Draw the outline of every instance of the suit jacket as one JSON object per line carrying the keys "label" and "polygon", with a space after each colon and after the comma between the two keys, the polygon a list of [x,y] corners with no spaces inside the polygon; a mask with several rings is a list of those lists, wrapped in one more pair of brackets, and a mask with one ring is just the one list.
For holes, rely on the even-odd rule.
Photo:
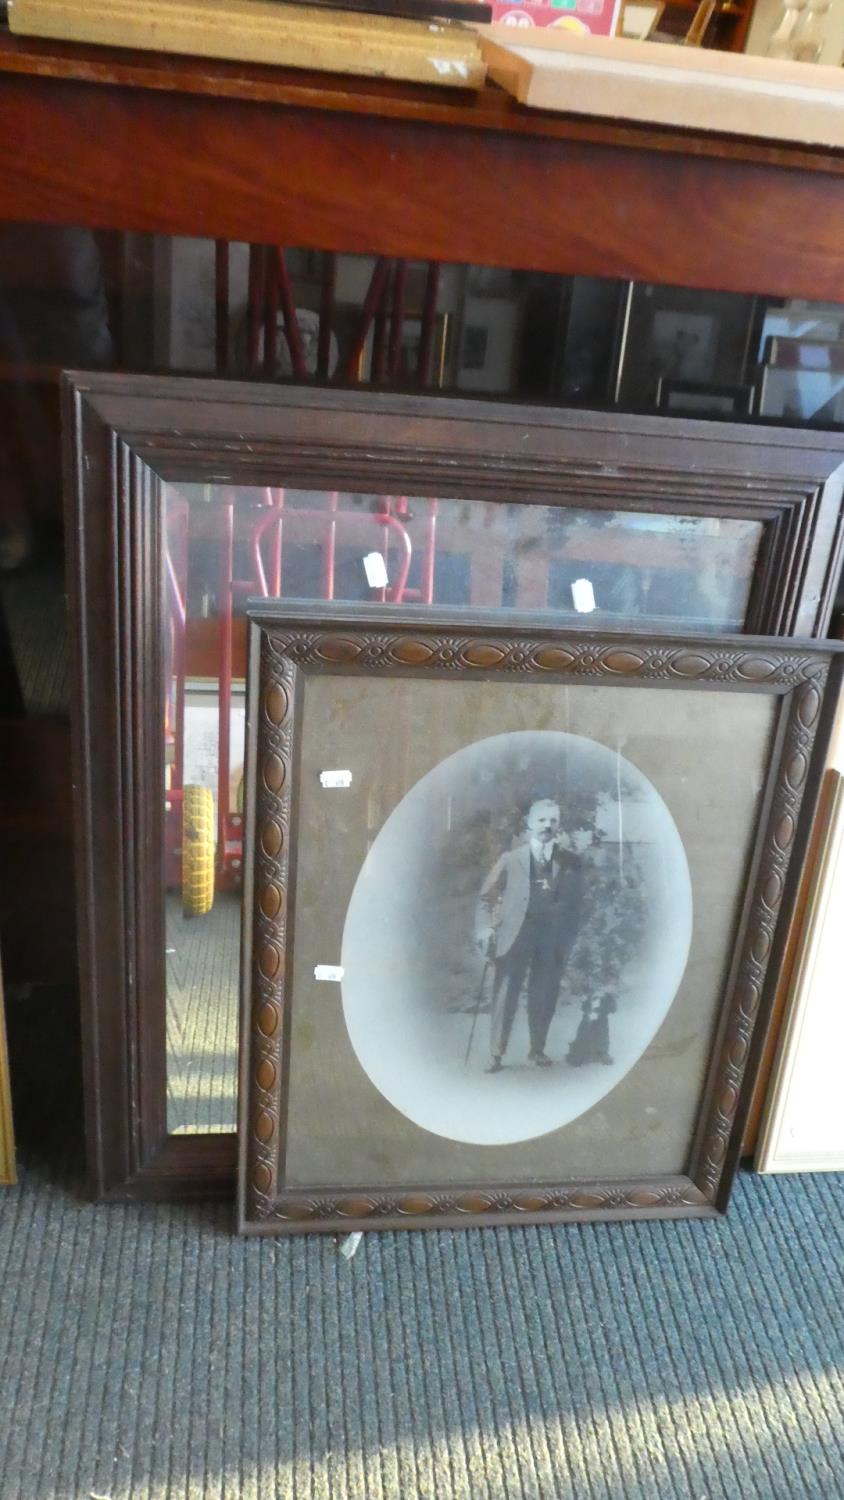
{"label": "suit jacket", "polygon": [[[485,881],[480,892],[477,917],[479,928],[490,925],[496,930],[496,956],[501,959],[509,952],[520,932],[527,912],[530,898],[530,844],[527,842],[501,855]],[[557,850],[552,861],[557,874],[560,911],[559,933],[561,956],[572,943],[579,925],[582,902],[582,861],[567,851]]]}

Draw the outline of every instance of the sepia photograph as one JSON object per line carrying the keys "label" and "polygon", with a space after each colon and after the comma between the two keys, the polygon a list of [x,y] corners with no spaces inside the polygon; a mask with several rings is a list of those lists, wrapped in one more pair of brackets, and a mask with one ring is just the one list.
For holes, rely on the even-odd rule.
{"label": "sepia photograph", "polygon": [[428,630],[396,608],[335,607],[329,623],[314,626],[305,605],[264,605],[252,626],[247,759],[247,838],[252,864],[242,1011],[247,1043],[241,1057],[242,1227],[250,1232],[573,1217],[720,1212],[735,1161],[723,1148],[741,1127],[736,1082],[747,1048],[749,1006],[761,1011],[765,956],[771,951],[772,899],[784,889],[785,851],[795,837],[796,777],[808,778],[807,748],[826,679],[820,650],[736,637],[627,638],[617,633],[568,633],[514,616],[509,636],[491,620],[469,634],[460,610],[437,611]]}
{"label": "sepia photograph", "polygon": [[525,1140],[558,1128],[585,1111],[617,1084],[645,1049],[675,996],[687,959],[692,925],[691,883],[683,844],[670,812],[650,781],[616,750],[577,734],[534,730],[489,736],[446,758],[411,788],[377,835],[357,879],[345,921],[342,952],[344,1017],[355,1052],[368,1077],[393,1105],[424,1129],[457,1141],[491,1144]]}

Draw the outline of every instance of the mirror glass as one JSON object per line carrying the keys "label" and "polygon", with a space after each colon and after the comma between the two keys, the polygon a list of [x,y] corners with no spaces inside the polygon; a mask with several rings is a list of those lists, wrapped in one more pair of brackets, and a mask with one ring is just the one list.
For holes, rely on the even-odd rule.
{"label": "mirror glass", "polygon": [[569,625],[636,624],[655,628],[718,631],[742,629],[762,527],[755,521],[559,508],[530,504],[268,488],[169,484],[164,486],[163,629],[164,673],[164,866],[166,929],[168,1126],[172,1133],[232,1131],[235,1127],[245,724],[246,601],[253,596],[471,606],[545,611]]}

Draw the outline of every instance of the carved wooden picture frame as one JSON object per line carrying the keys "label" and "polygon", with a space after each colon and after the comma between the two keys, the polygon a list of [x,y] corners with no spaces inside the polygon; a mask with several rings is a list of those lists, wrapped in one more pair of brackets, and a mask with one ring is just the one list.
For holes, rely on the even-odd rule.
{"label": "carved wooden picture frame", "polygon": [[[717,639],[568,635],[522,616],[468,620],[458,611],[430,613],[327,607],[320,616],[278,601],[253,607],[250,648],[247,914],[241,1044],[239,1225],[248,1233],[474,1225],[570,1219],[718,1214],[726,1209],[764,1025],[841,676],[841,648],[831,644],[722,637]],[[735,908],[720,926],[724,950],[717,958],[699,1082],[680,1091],[683,1138],[665,1147],[683,1158],[673,1170],[613,1172],[619,1135],[609,1131],[608,1170],[556,1176],[548,1161],[604,1151],[565,1132],[606,1131],[615,1098],[634,1099],[631,1117],[660,1111],[660,1089],[670,1093],[678,1068],[665,1030],[687,982],[699,985],[700,935],[692,936],[687,965],[661,1025],[624,1077],[585,1114],[535,1140],[518,1138],[519,1177],[496,1173],[499,1145],[478,1147],[479,1134],[456,1136],[403,1106],[400,1091],[417,1065],[409,1056],[395,1091],[385,1090],[346,987],[371,1008],[381,982],[376,962],[348,936],[360,884],[383,900],[377,842],[411,797],[406,792],[429,748],[390,782],[397,763],[382,716],[384,705],[422,699],[424,685],[444,724],[467,692],[509,705],[487,744],[511,739],[506,718],[525,691],[546,695],[514,720],[524,725],[539,704],[566,704],[584,745],[601,694],[605,724],[639,724],[625,750],[665,788],[672,782],[672,811],[683,814],[696,923],[712,935],[712,895],[695,885],[705,866],[737,871]],[[339,811],[353,779],[382,776],[392,789],[357,848],[366,851],[358,876],[341,874],[358,814]],[[754,794],[739,813],[719,787],[730,781],[730,757],[744,754],[734,729],[755,724]],[[392,1167],[366,1178],[348,1176],[348,1151],[369,1151],[369,1120],[382,1132],[372,1153]],[[721,720],[727,748],[718,765],[698,730]],[[446,1164],[442,1178],[408,1175],[408,1154]],[[400,971],[386,961],[397,1014],[401,987],[415,984],[413,963]],[[700,857],[687,830],[706,819],[711,804],[716,825],[702,834],[709,852]],[[669,751],[663,775],[657,741],[682,740],[687,725],[697,744]],[[464,1140],[489,1171],[460,1175]],[[390,1051],[379,1000],[375,1052]],[[413,912],[424,908],[427,877],[415,877]],[[430,751],[436,774],[460,757]],[[472,707],[460,733],[474,753]],[[456,802],[449,801],[448,828],[461,828]],[[518,1089],[531,1089],[533,1077],[522,1062]],[[434,927],[434,946],[448,947],[447,930]],[[639,1098],[630,1080],[650,1068]],[[569,1079],[557,1058],[558,1098]],[[346,780],[337,783],[327,771],[342,764]],[[349,955],[364,970],[350,983]],[[392,881],[416,866],[402,859]],[[308,1162],[317,1162],[316,1181],[307,1180]],[[453,1024],[442,1006],[436,1024]],[[335,799],[324,815],[319,797]],[[648,739],[656,713],[661,729]]]}
{"label": "carved wooden picture frame", "polygon": [[504,403],[312,390],[176,377],[69,374],[64,385],[67,542],[73,684],[71,711],[76,795],[77,892],[88,1174],[95,1197],[140,1198],[231,1193],[235,1178],[235,1135],[168,1132],[161,865],[162,515],[169,486],[297,486],[311,490],[455,496],[461,501],[500,502],[524,515],[522,507],[739,521],[760,531],[742,627],[752,632],[815,634],[825,629],[840,561],[844,437],[828,433],[767,431],[700,422],[511,406]]}

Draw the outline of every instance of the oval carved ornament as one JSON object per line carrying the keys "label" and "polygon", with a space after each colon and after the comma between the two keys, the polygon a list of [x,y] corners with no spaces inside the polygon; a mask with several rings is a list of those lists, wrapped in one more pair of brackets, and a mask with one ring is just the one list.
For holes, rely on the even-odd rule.
{"label": "oval carved ornament", "polygon": [[279,683],[275,682],[268,687],[265,698],[265,711],[268,719],[275,725],[280,725],[286,717],[289,705],[289,700],[285,690]]}

